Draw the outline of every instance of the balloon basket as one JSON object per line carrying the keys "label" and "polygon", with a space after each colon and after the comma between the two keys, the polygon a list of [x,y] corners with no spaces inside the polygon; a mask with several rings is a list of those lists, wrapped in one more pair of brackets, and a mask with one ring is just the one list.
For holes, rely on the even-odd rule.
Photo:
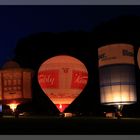
{"label": "balloon basket", "polygon": [[59,116],[65,118],[73,117],[73,114],[69,112],[65,113],[60,113]]}

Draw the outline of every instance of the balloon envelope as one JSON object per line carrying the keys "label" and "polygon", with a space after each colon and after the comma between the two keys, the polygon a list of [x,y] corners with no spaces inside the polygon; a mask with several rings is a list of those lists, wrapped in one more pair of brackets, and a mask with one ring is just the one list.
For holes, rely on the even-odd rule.
{"label": "balloon envelope", "polygon": [[9,61],[5,63],[3,67],[0,71],[0,100],[1,100],[3,104],[8,104],[13,106],[30,101],[31,101],[32,97],[31,85],[32,81],[32,70],[28,69],[20,68],[20,67],[16,62],[12,61]]}
{"label": "balloon envelope", "polygon": [[139,69],[140,69],[140,49],[139,47],[137,57],[137,61]]}
{"label": "balloon envelope", "polygon": [[2,112],[2,104],[0,104],[0,112]]}
{"label": "balloon envelope", "polygon": [[99,48],[98,50],[99,60],[99,65],[100,85],[101,104],[112,105],[118,105],[131,104],[136,102],[137,101],[136,90],[135,74],[134,55],[134,49],[132,45],[128,44],[110,44]]}
{"label": "balloon envelope", "polygon": [[64,55],[59,55],[61,56],[56,56],[49,59],[44,62],[40,67],[38,73],[38,80],[39,84],[44,92],[56,106],[59,110],[61,112],[62,112],[78,97],[85,87],[87,83],[88,79],[88,72],[85,66],[82,62],[75,58],[70,56]]}

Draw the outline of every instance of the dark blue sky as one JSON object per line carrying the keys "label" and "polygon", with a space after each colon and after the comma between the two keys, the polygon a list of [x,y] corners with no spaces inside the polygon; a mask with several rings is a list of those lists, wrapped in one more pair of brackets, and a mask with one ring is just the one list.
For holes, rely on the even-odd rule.
{"label": "dark blue sky", "polygon": [[14,49],[16,46],[17,40],[33,33],[40,32],[52,32],[73,31],[78,31],[80,30],[85,31],[89,31],[89,32],[94,28],[103,22],[104,22],[121,15],[140,15],[140,6],[126,6],[128,7],[120,6],[0,6],[0,67],[8,60],[14,57]]}

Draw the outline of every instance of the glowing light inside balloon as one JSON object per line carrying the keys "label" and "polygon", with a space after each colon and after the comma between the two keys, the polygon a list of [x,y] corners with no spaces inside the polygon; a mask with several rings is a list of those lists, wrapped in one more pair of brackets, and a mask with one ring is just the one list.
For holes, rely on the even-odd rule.
{"label": "glowing light inside balloon", "polygon": [[62,109],[62,105],[60,103],[59,108]]}
{"label": "glowing light inside balloon", "polygon": [[61,56],[56,56],[49,59],[44,62],[40,67],[38,73],[38,80],[39,84],[44,92],[56,106],[59,110],[60,112],[64,112],[64,111],[79,95],[82,92],[86,85],[88,80],[88,74],[87,70],[85,66],[82,62],[75,58],[70,56],[64,55],[59,55]]}
{"label": "glowing light inside balloon", "polygon": [[14,113],[16,109],[19,104],[20,103],[10,103],[12,104],[7,104],[9,105],[11,110],[12,110]]}
{"label": "glowing light inside balloon", "polygon": [[62,112],[70,105],[68,104],[55,104],[59,111]]}

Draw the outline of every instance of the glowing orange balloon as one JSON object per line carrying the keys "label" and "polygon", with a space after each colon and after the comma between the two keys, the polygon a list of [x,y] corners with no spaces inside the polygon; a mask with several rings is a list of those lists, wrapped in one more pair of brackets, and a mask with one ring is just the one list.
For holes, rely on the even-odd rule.
{"label": "glowing orange balloon", "polygon": [[64,55],[60,55],[51,58],[45,61],[40,67],[38,73],[38,82],[42,89],[45,93],[56,106],[59,110],[61,112],[62,112],[78,97],[85,87],[87,83],[88,79],[88,72],[85,66],[82,62],[75,58],[70,56]]}
{"label": "glowing orange balloon", "polygon": [[14,111],[19,104],[25,103],[29,101],[31,101],[32,97],[32,93],[31,88],[32,81],[33,71],[29,69],[25,69],[20,67],[19,64],[13,61],[9,61],[5,63],[3,67],[0,71],[0,100],[1,100],[3,104],[5,104],[9,105],[12,110]]}

